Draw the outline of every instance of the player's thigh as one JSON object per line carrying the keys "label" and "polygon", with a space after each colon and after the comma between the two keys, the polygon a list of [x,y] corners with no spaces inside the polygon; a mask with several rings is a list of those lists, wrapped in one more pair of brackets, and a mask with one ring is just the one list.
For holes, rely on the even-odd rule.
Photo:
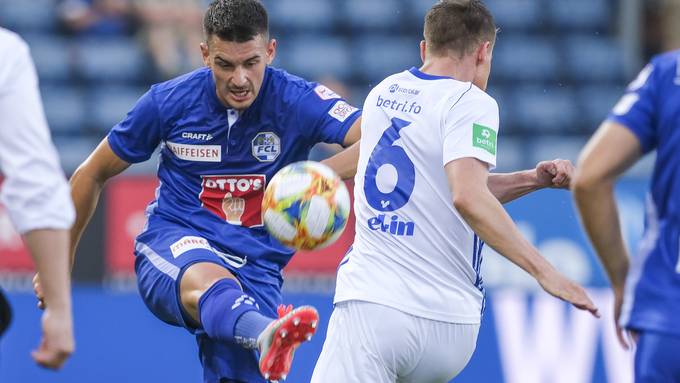
{"label": "player's thigh", "polygon": [[479,324],[457,324],[422,319],[422,338],[427,339],[422,348],[422,356],[412,371],[398,379],[397,383],[446,383],[459,374],[469,361],[475,349],[479,328]]}
{"label": "player's thigh", "polygon": [[183,308],[195,322],[199,322],[198,307],[201,296],[212,286],[218,281],[224,279],[233,279],[238,283],[237,279],[224,265],[216,263],[212,259],[212,254],[207,254],[208,260],[196,259],[195,262],[186,267],[180,278],[180,301]]}
{"label": "player's thigh", "polygon": [[355,382],[392,383],[396,381],[397,372],[405,363],[406,359],[414,357],[419,353],[407,344],[414,341],[404,334],[408,333],[408,316],[396,310],[377,304],[357,301],[341,302],[336,306],[330,319],[328,331],[321,354],[317,362],[312,379],[312,383],[338,383]]}
{"label": "player's thigh", "polygon": [[223,262],[213,251],[203,248],[193,248],[180,253],[172,251],[172,244],[184,238],[183,233],[175,233],[169,230],[167,234],[150,238],[139,237],[145,242],[138,240],[135,249],[135,269],[137,276],[138,288],[143,300],[152,313],[162,320],[170,324],[184,327],[192,331],[197,327],[197,323],[183,306],[180,296],[180,283],[186,270],[195,264],[210,263],[218,267],[224,267]]}
{"label": "player's thigh", "polygon": [[635,383],[680,383],[680,336],[647,331],[642,331],[639,336],[635,358]]}

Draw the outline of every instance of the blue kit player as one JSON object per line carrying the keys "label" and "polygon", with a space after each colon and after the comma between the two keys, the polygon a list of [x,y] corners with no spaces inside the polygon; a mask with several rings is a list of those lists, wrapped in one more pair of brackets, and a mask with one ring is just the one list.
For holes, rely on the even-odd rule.
{"label": "blue kit player", "polygon": [[218,0],[211,3],[204,17],[205,42],[200,46],[206,67],[152,87],[138,101],[122,122],[116,125],[72,177],[71,182],[78,217],[72,232],[74,248],[94,210],[104,183],[127,168],[130,164],[147,160],[160,147],[157,196],[147,207],[148,222],[135,244],[135,267],[139,290],[145,303],[155,316],[169,324],[183,327],[196,335],[205,382],[223,383],[275,381],[285,379],[291,364],[294,349],[314,334],[319,314],[311,307],[292,308],[281,306],[282,269],[294,253],[274,240],[263,228],[261,204],[266,184],[280,168],[293,162],[307,159],[311,147],[318,142],[338,143],[349,147],[359,139],[359,112],[327,87],[309,82],[269,66],[276,53],[276,41],[269,38],[267,12],[258,0]]}
{"label": "blue kit player", "polygon": [[[619,340],[626,349],[629,345],[623,331],[631,332],[637,343],[635,355],[635,383],[676,383],[680,381],[680,161],[680,50],[655,57],[629,86],[627,91],[582,152],[573,187],[576,201],[587,233],[609,276],[615,295],[615,316]],[[622,237],[613,191],[614,180],[642,156],[656,149],[656,161],[646,208],[645,232],[638,254],[629,267],[629,256]]]}

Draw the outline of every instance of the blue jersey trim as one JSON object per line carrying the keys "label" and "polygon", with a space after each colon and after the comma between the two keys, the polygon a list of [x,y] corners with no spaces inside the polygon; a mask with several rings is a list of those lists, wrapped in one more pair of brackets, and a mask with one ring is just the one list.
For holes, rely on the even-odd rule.
{"label": "blue jersey trim", "polygon": [[416,67],[412,67],[409,71],[410,73],[419,78],[425,80],[429,80],[454,79],[454,78],[446,76],[440,76],[428,74],[421,71],[417,68]]}

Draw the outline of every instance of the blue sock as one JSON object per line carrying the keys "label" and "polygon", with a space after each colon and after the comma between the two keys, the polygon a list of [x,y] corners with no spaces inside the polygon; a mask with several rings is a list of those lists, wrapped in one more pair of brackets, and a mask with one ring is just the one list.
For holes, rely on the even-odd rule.
{"label": "blue sock", "polygon": [[256,348],[257,338],[274,319],[264,316],[258,311],[249,311],[245,313],[237,320],[234,332],[237,342],[247,348]]}
{"label": "blue sock", "polygon": [[[237,282],[232,279],[225,278],[216,282],[199,298],[199,313],[202,326],[207,335],[212,339],[237,343],[249,348],[255,348],[257,337],[265,326],[261,327],[265,320],[273,321],[261,315],[254,299],[243,292]],[[244,315],[246,319],[237,332],[237,324]]]}

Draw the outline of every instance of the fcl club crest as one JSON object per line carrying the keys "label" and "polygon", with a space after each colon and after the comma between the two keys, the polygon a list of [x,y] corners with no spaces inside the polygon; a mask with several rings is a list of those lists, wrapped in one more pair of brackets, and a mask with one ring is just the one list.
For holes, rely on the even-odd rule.
{"label": "fcl club crest", "polygon": [[272,132],[261,132],[256,135],[252,142],[252,155],[258,160],[262,162],[273,162],[278,156],[280,154],[281,146],[280,140],[278,136]]}

